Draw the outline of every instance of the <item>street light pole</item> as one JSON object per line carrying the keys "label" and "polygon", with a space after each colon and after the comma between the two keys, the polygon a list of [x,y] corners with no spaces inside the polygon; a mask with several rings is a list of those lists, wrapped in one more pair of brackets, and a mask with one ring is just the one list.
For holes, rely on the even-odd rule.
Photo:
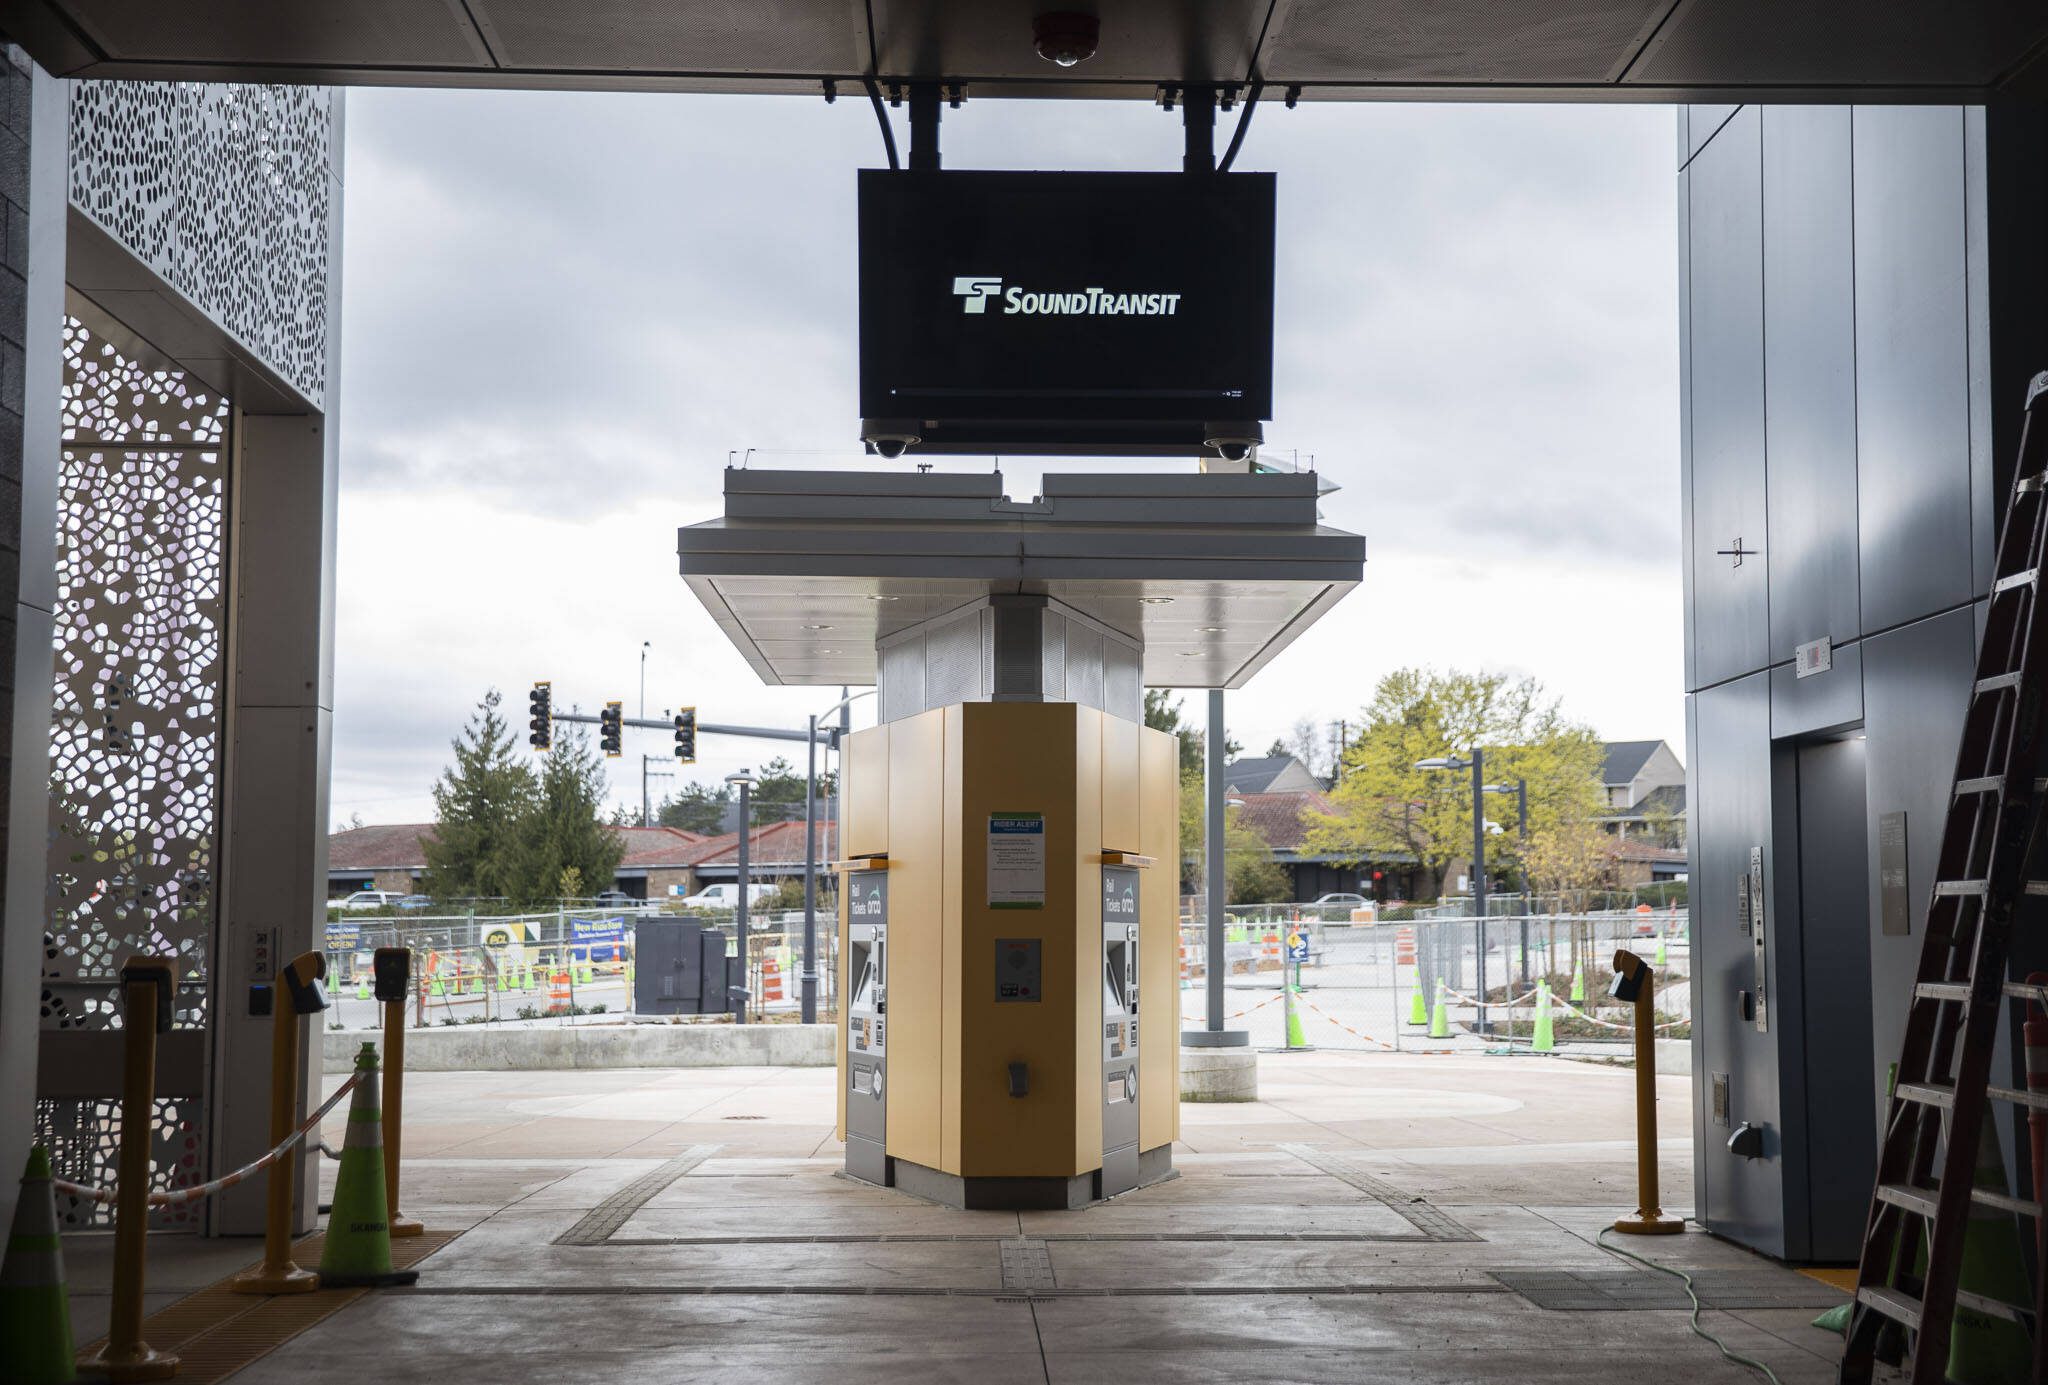
{"label": "street light pole", "polygon": [[1473,808],[1473,837],[1472,892],[1476,921],[1476,978],[1478,991],[1477,1030],[1483,1037],[1487,1032],[1487,885],[1485,859],[1485,785],[1482,749],[1475,747],[1470,754]]}
{"label": "street light pole", "polygon": [[1526,862],[1528,838],[1528,802],[1526,777],[1518,777],[1516,790],[1518,807],[1518,870],[1522,893],[1520,933],[1521,983],[1526,990],[1530,983],[1529,962],[1529,933],[1531,904]]}
{"label": "street light pole", "polygon": [[[644,721],[646,717],[646,671],[648,651],[651,645],[651,641],[643,641],[640,653],[640,675],[639,718]],[[642,777],[643,797],[641,827],[645,828],[651,825],[651,818],[646,757],[643,753],[643,772]]]}
{"label": "street light pole", "polygon": [[[816,958],[817,797],[817,745],[820,715],[813,713],[809,718],[807,741],[807,768],[805,810],[806,840],[805,844],[803,961],[800,975],[801,1019],[806,1024],[817,1023],[817,1003],[820,978]],[[850,703],[858,698],[873,695],[873,689],[850,695],[842,686],[842,697],[834,707],[826,709],[826,716],[835,711],[840,715],[840,730],[831,733],[835,750],[850,721]],[[838,787],[835,780],[834,831],[838,831]]]}
{"label": "street light pole", "polygon": [[744,1025],[747,1021],[750,977],[748,967],[750,790],[754,781],[751,774],[743,771],[727,777],[726,782],[738,787],[739,829],[736,868],[738,883],[738,895],[735,913],[740,984],[737,988],[729,988],[729,993],[738,1000],[735,1023]]}

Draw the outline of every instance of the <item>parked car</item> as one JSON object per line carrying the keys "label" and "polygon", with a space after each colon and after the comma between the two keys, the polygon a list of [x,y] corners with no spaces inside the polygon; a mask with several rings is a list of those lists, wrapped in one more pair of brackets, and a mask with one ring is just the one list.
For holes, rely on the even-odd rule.
{"label": "parked car", "polygon": [[1361,894],[1339,892],[1326,894],[1313,901],[1314,907],[1334,909],[1341,908],[1347,909],[1362,907],[1368,902]]}
{"label": "parked car", "polygon": [[[703,890],[680,901],[682,907],[696,909],[735,909],[740,897],[737,883],[722,883],[709,885]],[[747,886],[749,904],[759,903],[777,894],[777,886],[755,884]]]}
{"label": "parked car", "polygon": [[397,891],[361,890],[333,903],[333,907],[352,912],[387,912],[395,909],[406,896]]}
{"label": "parked car", "polygon": [[594,897],[598,904],[608,906],[627,906],[639,904],[641,901],[628,893],[614,889],[602,892]]}
{"label": "parked car", "polygon": [[403,912],[417,912],[430,908],[434,903],[432,896],[423,894],[412,894],[405,896],[397,901],[397,908]]}

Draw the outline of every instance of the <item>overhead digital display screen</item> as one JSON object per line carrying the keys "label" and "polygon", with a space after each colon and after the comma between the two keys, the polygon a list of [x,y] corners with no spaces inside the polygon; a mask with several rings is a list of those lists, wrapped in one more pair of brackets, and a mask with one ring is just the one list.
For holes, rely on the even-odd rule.
{"label": "overhead digital display screen", "polygon": [[[1204,424],[1271,417],[1275,179],[1271,174],[904,172],[866,170],[859,182],[861,411],[867,419],[1018,420],[1032,437],[1057,437],[1062,422]],[[999,442],[1001,429],[977,431]]]}

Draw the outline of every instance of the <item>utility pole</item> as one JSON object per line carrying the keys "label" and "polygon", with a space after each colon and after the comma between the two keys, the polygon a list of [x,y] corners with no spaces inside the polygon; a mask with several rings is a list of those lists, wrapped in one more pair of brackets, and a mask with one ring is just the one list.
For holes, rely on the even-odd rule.
{"label": "utility pole", "polygon": [[748,960],[749,891],[750,790],[754,780],[750,773],[742,771],[727,777],[726,783],[738,787],[739,827],[736,868],[738,886],[735,919],[740,985],[731,989],[731,995],[737,1001],[735,1023],[746,1024],[750,994]]}
{"label": "utility pole", "polygon": [[[643,722],[646,718],[646,672],[648,652],[651,645],[651,641],[643,641],[640,652],[640,676],[639,717]],[[647,757],[643,754],[642,795],[642,812],[640,826],[645,828],[651,825],[651,818],[647,778]]]}
{"label": "utility pole", "polygon": [[1487,947],[1487,888],[1485,857],[1485,783],[1483,765],[1483,749],[1474,746],[1470,758],[1472,781],[1474,844],[1472,890],[1476,920],[1476,938],[1477,950],[1476,975],[1478,994],[1477,1029],[1482,1036],[1487,1034],[1486,977]]}

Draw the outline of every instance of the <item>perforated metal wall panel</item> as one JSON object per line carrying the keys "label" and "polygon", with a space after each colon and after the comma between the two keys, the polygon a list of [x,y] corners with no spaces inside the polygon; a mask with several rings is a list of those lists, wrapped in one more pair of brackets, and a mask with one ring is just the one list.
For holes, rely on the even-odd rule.
{"label": "perforated metal wall panel", "polygon": [[1067,670],[1068,700],[1099,709],[1103,708],[1103,637],[1098,631],[1070,621],[1067,644]]}
{"label": "perforated metal wall panel", "polygon": [[199,309],[232,334],[317,406],[324,396],[327,365],[328,270],[335,92],[320,87],[80,81],[72,87],[70,201]]}
{"label": "perforated metal wall panel", "polygon": [[1103,711],[1128,720],[1141,720],[1142,711],[1141,654],[1135,649],[1105,636],[1103,643]]}
{"label": "perforated metal wall panel", "polygon": [[1049,700],[1065,700],[1067,696],[1067,636],[1069,623],[1065,617],[1056,611],[1048,609],[1042,613],[1041,679],[1045,697]]}
{"label": "perforated metal wall panel", "polygon": [[883,722],[895,721],[921,712],[925,706],[925,656],[923,635],[919,632],[878,649],[877,690],[878,719]]}
{"label": "perforated metal wall panel", "polygon": [[925,654],[924,704],[927,708],[983,698],[987,694],[982,684],[983,646],[981,612],[969,612],[964,615],[929,629],[924,638]]}
{"label": "perforated metal wall panel", "polygon": [[[226,604],[229,403],[174,372],[150,370],[126,359],[73,318],[64,336],[63,421],[66,438],[133,439],[133,446],[65,446],[59,471],[55,677],[51,740],[48,872],[42,1026],[58,1044],[64,1031],[121,1028],[117,970],[131,956],[173,956],[178,967],[173,1020],[181,1028],[207,1027],[215,941]],[[63,1177],[90,1184],[112,1183],[118,1138],[117,1101],[86,1098],[40,1101],[37,1119]],[[159,1102],[157,1187],[197,1180],[199,1101]],[[77,1224],[104,1224],[111,1209],[83,1203],[64,1210]],[[200,1213],[197,1204],[153,1213],[157,1224],[192,1224]]]}

